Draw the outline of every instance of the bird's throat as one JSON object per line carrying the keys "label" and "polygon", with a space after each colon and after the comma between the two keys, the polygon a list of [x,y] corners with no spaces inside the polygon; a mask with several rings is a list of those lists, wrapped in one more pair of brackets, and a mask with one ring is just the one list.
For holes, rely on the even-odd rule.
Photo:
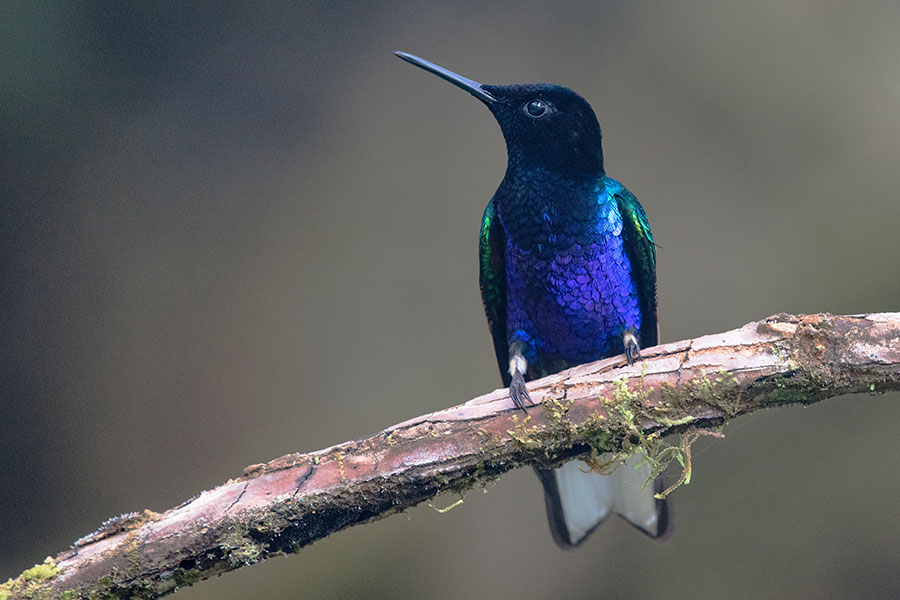
{"label": "bird's throat", "polygon": [[570,238],[578,238],[588,234],[594,228],[599,207],[598,192],[603,186],[603,176],[573,179],[547,170],[534,168],[530,169],[509,169],[495,196],[501,220],[508,236],[520,247],[551,246]]}

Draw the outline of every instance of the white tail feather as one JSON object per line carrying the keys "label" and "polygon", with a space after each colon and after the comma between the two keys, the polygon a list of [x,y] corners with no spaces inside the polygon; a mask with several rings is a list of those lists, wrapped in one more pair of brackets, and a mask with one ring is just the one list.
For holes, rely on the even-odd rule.
{"label": "white tail feather", "polygon": [[637,527],[654,537],[661,535],[657,502],[654,496],[654,485],[648,485],[643,489],[650,475],[650,466],[647,462],[635,468],[644,458],[640,453],[627,460],[611,474],[605,475],[591,472],[587,464],[579,460],[572,461],[553,471],[564,521],[571,545],[578,544],[611,513],[618,514]]}

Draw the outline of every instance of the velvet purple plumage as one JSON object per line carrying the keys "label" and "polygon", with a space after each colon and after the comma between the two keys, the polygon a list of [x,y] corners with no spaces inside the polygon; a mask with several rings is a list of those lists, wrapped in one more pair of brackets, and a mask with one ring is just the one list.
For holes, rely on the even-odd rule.
{"label": "velvet purple plumage", "polygon": [[640,330],[642,321],[637,290],[632,278],[632,266],[623,246],[623,219],[614,196],[625,188],[605,175],[578,185],[546,173],[535,170],[515,178],[497,192],[498,212],[505,226],[505,262],[506,266],[507,334],[509,340],[522,342],[525,357],[537,372],[532,377],[562,368],[623,352],[622,333],[628,329]]}

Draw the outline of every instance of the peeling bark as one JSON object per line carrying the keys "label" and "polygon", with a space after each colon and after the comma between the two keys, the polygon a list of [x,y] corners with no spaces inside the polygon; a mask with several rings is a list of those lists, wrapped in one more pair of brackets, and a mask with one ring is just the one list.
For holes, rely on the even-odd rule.
{"label": "peeling bark", "polygon": [[642,350],[642,361],[628,368],[622,356],[584,365],[529,383],[530,396],[540,404],[529,409],[527,417],[513,407],[506,390],[499,390],[449,409],[411,419],[369,437],[311,453],[286,455],[267,463],[247,467],[241,476],[205,492],[164,513],[133,513],[111,520],[48,563],[41,576],[25,577],[30,571],[0,587],[0,598],[159,597],[191,583],[280,554],[290,553],[346,527],[384,517],[417,504],[447,490],[461,491],[523,465],[549,467],[584,453],[617,452],[672,434],[719,426],[731,418],[769,406],[797,403],[807,404],[842,394],[900,390],[900,312],[850,316],[780,314],[728,332]]}

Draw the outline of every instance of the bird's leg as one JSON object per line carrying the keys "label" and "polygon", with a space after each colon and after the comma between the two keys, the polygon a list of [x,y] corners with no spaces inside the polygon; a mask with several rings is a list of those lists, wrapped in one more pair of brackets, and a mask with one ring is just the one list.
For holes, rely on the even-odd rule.
{"label": "bird's leg", "polygon": [[529,395],[525,382],[524,375],[527,370],[527,361],[522,354],[521,350],[517,344],[513,344],[510,348],[510,355],[509,372],[511,376],[511,382],[509,388],[509,394],[516,407],[527,413],[525,406],[525,402],[533,406],[534,404]]}
{"label": "bird's leg", "polygon": [[636,360],[640,358],[640,346],[637,339],[635,328],[631,327],[623,332],[624,353],[629,366],[633,364]]}

